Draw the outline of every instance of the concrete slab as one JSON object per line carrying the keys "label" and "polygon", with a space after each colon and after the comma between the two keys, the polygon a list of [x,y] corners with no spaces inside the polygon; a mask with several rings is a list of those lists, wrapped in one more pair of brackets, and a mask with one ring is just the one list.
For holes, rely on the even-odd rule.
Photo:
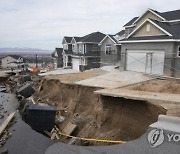
{"label": "concrete slab", "polygon": [[114,88],[123,87],[129,85],[135,84],[137,83],[146,81],[154,79],[151,77],[145,76],[141,73],[134,72],[128,71],[124,71],[122,72],[113,72],[102,75],[88,79],[76,82],[75,84],[81,85],[94,87],[107,88],[113,89]]}
{"label": "concrete slab", "polygon": [[60,68],[62,69],[58,69],[51,71],[49,71],[45,73],[43,73],[37,74],[40,76],[54,75],[58,75],[69,74],[79,73],[79,71],[71,69],[64,69]]}
{"label": "concrete slab", "polygon": [[95,92],[96,94],[100,94],[105,96],[120,97],[126,98],[129,99],[137,100],[150,101],[150,100],[155,101],[153,100],[158,101],[164,101],[170,103],[168,102],[172,103],[176,103],[180,104],[180,95],[178,94],[173,94],[161,93],[151,92],[141,91],[127,90],[119,88],[117,89],[104,89],[96,91]]}

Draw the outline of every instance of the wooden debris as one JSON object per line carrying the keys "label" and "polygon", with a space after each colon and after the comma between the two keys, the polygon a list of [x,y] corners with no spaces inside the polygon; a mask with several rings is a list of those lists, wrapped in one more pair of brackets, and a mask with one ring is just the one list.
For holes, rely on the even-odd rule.
{"label": "wooden debris", "polygon": [[56,133],[52,133],[51,138],[51,140],[54,140],[56,136]]}
{"label": "wooden debris", "polygon": [[0,135],[1,135],[9,123],[13,118],[15,114],[15,112],[12,112],[6,119],[2,124],[0,127]]}
{"label": "wooden debris", "polygon": [[63,133],[67,135],[71,135],[73,132],[77,127],[78,126],[69,122],[64,128],[62,131]]}

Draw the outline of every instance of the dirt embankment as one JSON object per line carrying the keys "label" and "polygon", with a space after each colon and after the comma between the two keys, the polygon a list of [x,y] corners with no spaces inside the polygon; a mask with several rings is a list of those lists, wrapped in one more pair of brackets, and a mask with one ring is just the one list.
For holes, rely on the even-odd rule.
{"label": "dirt embankment", "polygon": [[64,116],[66,120],[61,124],[59,126],[61,130],[68,122],[72,122],[78,126],[77,131],[73,135],[81,137],[95,138],[99,139],[122,140],[129,141],[137,138],[141,136],[147,129],[150,124],[156,121],[159,114],[165,114],[166,110],[161,107],[142,101],[129,100],[120,98],[106,97],[99,96],[92,93],[99,88],[94,88],[76,85],[63,84],[58,80],[52,80],[43,80],[41,91],[36,93],[36,99],[40,98],[47,101],[52,104],[56,104],[62,112],[62,116]]}

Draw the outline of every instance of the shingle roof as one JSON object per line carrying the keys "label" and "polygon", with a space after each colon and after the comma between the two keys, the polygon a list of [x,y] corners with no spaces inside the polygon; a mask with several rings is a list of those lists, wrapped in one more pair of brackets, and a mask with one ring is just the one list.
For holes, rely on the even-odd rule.
{"label": "shingle roof", "polygon": [[[14,58],[15,59],[20,59],[18,58],[23,56],[16,55],[7,55]],[[7,57],[7,56],[6,55],[6,57]]]}
{"label": "shingle roof", "polygon": [[57,52],[58,57],[61,57],[62,56],[63,48],[57,48],[55,49]]}
{"label": "shingle roof", "polygon": [[82,37],[74,37],[75,41],[78,42],[79,42]]}
{"label": "shingle roof", "polygon": [[175,20],[180,19],[180,10],[175,10],[173,11],[163,12],[158,15],[160,15],[167,20]]}
{"label": "shingle roof", "polygon": [[78,41],[82,42],[86,42],[99,43],[105,36],[106,35],[100,32],[95,32],[90,34],[89,34],[83,37]]}
{"label": "shingle roof", "polygon": [[117,35],[121,36],[125,34],[125,30],[121,30],[121,31],[115,34],[116,35]]}
{"label": "shingle roof", "polygon": [[180,39],[180,23],[172,24],[163,22],[155,21],[157,20],[148,19],[150,20],[163,29],[172,35],[172,36],[165,35],[155,36],[150,36],[136,37],[132,37],[121,40],[122,41],[138,40],[154,40],[158,39],[156,40],[161,39]]}
{"label": "shingle roof", "polygon": [[159,26],[171,34],[172,34],[174,39],[180,39],[180,23],[172,24],[161,22],[155,20],[149,19]]}
{"label": "shingle roof", "polygon": [[132,19],[127,23],[122,27],[130,26],[140,17],[135,17]]}
{"label": "shingle roof", "polygon": [[71,43],[72,37],[66,36],[64,36],[65,39],[67,43]]}

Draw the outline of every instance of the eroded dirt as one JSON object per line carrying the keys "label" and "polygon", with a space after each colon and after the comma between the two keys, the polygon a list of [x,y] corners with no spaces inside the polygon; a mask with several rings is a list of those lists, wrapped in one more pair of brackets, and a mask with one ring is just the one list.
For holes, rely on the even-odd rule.
{"label": "eroded dirt", "polygon": [[[50,104],[57,105],[60,111],[61,111],[61,115],[65,117],[65,121],[58,126],[62,130],[67,123],[71,122],[77,125],[78,129],[74,132],[73,136],[101,139],[118,140],[122,140],[127,141],[135,139],[139,137],[146,132],[148,126],[157,120],[159,114],[166,114],[166,110],[159,106],[154,105],[147,102],[123,99],[122,98],[104,97],[92,93],[99,88],[88,87],[70,84],[65,84],[60,82],[60,80],[49,79],[45,79],[38,82],[42,84],[41,91],[35,93],[36,102],[38,99]],[[96,145],[102,144],[104,143],[93,143]]]}

